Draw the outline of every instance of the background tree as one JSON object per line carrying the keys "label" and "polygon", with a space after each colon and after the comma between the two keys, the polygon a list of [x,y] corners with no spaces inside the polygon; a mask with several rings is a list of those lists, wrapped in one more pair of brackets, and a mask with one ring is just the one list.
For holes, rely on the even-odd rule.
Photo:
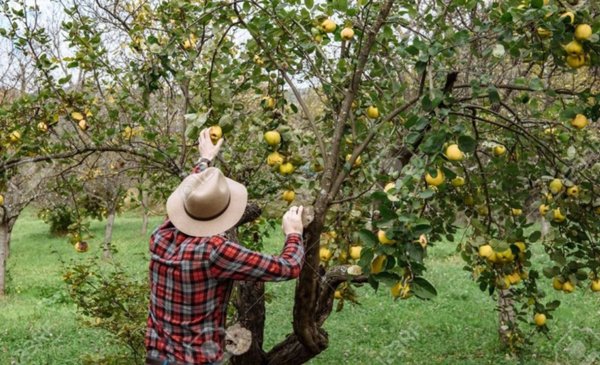
{"label": "background tree", "polygon": [[81,176],[82,180],[83,208],[91,212],[97,212],[95,218],[106,219],[105,231],[103,243],[103,254],[104,258],[108,258],[112,257],[111,246],[114,222],[117,214],[122,208],[123,204],[123,200],[128,190],[133,184],[132,180],[127,174],[129,169],[133,169],[132,165],[128,165],[119,155],[111,154],[104,154],[93,160],[86,167],[85,175]]}
{"label": "background tree", "polygon": [[11,171],[11,177],[7,182],[3,190],[7,195],[0,195],[0,297],[4,296],[6,288],[6,262],[10,255],[11,234],[18,218],[25,208],[32,202],[41,196],[45,193],[45,186],[51,177],[52,169],[37,165],[30,164],[21,166],[17,171]]}

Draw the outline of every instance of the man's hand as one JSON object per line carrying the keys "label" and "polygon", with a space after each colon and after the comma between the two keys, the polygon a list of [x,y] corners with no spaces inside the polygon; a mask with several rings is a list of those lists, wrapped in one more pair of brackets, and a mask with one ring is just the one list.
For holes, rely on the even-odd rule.
{"label": "man's hand", "polygon": [[303,206],[295,207],[297,206],[292,206],[284,215],[282,221],[282,229],[285,235],[293,233],[297,233],[302,234],[303,230],[302,218]]}
{"label": "man's hand", "polygon": [[201,131],[198,141],[198,147],[201,158],[205,158],[211,161],[216,157],[219,152],[220,148],[223,143],[223,139],[221,137],[215,145],[214,145],[210,137],[210,128],[206,128]]}

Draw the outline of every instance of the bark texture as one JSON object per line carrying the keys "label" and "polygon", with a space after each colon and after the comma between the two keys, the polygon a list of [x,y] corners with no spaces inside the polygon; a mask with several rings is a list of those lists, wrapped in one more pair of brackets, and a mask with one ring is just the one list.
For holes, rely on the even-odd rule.
{"label": "bark texture", "polygon": [[5,293],[6,277],[6,262],[8,251],[7,253],[9,235],[8,222],[2,221],[0,224],[0,298],[4,297]]}
{"label": "bark texture", "polygon": [[499,326],[498,330],[500,339],[503,344],[510,347],[510,337],[511,333],[516,326],[516,311],[515,311],[513,295],[510,289],[500,290],[498,293]]}
{"label": "bark texture", "polygon": [[[4,296],[6,292],[7,266],[7,261],[10,255],[10,243],[12,230],[17,219],[16,215],[9,218],[5,217],[0,217],[0,298]],[[6,210],[4,210],[4,214],[8,214]]]}
{"label": "bark texture", "polygon": [[230,362],[234,365],[259,364],[265,364],[267,361],[266,353],[263,349],[265,317],[266,317],[264,294],[265,294],[264,282],[239,282],[237,286],[237,296],[235,300],[235,305],[238,312],[238,320],[241,326],[249,330],[252,334],[252,343],[250,349],[245,353],[239,356],[233,357]]}
{"label": "bark texture", "polygon": [[147,233],[149,218],[149,199],[148,194],[146,190],[142,190],[141,195],[142,216],[142,220],[141,235],[146,237]]}

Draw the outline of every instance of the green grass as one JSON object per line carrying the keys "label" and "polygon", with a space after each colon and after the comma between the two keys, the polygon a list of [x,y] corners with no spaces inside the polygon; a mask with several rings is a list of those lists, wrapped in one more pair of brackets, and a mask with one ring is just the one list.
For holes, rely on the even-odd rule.
{"label": "green grass", "polygon": [[[497,335],[497,315],[494,301],[481,292],[462,268],[462,261],[454,252],[454,244],[444,244],[431,248],[427,276],[440,292],[435,300],[425,302],[414,299],[393,302],[385,285],[377,293],[367,286],[357,289],[361,305],[346,304],[341,312],[333,313],[324,326],[330,335],[330,347],[310,364],[495,364],[584,364],[579,354],[589,355],[600,349],[600,342],[594,343],[597,334],[600,341],[600,295],[594,295],[588,290],[578,289],[576,293],[568,295],[552,292],[548,279],[544,281],[550,298],[559,298],[564,302],[549,323],[552,329],[550,341],[540,336],[532,336],[535,344],[521,361],[508,357],[500,348]],[[80,364],[83,354],[104,354],[121,350],[104,331],[82,325],[73,305],[68,300],[61,278],[63,267],[61,262],[79,261],[100,253],[100,244],[103,233],[103,222],[94,222],[91,227],[97,238],[92,239],[90,252],[80,255],[62,238],[52,238],[47,235],[47,227],[28,210],[17,224],[13,233],[12,254],[9,259],[10,293],[0,304],[0,364]],[[132,275],[141,277],[147,274],[147,238],[139,234],[141,219],[130,213],[117,218],[113,241],[118,250],[115,259],[126,264]],[[267,290],[273,299],[267,304],[266,349],[270,348],[290,332],[294,282],[267,284]],[[267,244],[267,251],[277,253],[282,243],[276,234]],[[569,352],[569,343],[579,345],[580,352]],[[151,219],[151,230],[161,221],[161,216]],[[590,327],[594,332],[586,334],[580,330]],[[564,337],[573,337],[566,343]]]}

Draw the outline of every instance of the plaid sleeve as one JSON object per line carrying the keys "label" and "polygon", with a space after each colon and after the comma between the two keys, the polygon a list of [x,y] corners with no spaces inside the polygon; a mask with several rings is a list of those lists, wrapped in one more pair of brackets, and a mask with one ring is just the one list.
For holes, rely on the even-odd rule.
{"label": "plaid sleeve", "polygon": [[304,255],[304,248],[302,244],[302,238],[300,234],[289,234],[286,238],[285,247],[280,255],[270,255],[257,252],[248,249],[234,242],[228,240],[224,240],[213,249],[210,255],[210,260],[211,264],[210,269],[211,276],[218,278],[241,280],[270,281],[279,281],[292,279],[299,276],[303,261]]}
{"label": "plaid sleeve", "polygon": [[174,231],[173,226],[171,222],[167,217],[163,223],[158,227],[155,230],[152,234],[150,238],[150,252],[153,252],[157,251],[159,246],[164,245],[165,242],[169,242],[172,240]]}

